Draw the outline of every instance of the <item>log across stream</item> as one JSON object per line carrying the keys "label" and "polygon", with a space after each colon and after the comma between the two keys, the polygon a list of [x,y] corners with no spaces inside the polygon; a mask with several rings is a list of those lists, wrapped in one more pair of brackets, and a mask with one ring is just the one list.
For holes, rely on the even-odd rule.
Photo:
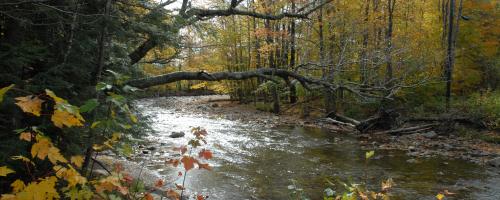
{"label": "log across stream", "polygon": [[[189,133],[191,127],[204,127],[209,133],[206,148],[214,152],[214,159],[209,162],[213,167],[212,171],[193,170],[188,172],[185,186],[190,194],[198,192],[208,195],[211,199],[288,199],[290,191],[287,187],[292,184],[292,178],[303,189],[311,199],[322,199],[324,189],[331,186],[326,185],[325,178],[335,182],[336,178],[346,181],[350,178],[356,182],[363,180],[366,172],[370,188],[379,188],[381,180],[391,177],[396,184],[393,189],[394,199],[434,199],[438,192],[447,190],[456,194],[450,197],[457,199],[500,199],[500,177],[498,169],[487,168],[461,160],[446,159],[437,157],[422,159],[415,162],[402,151],[392,150],[376,151],[374,158],[365,165],[364,154],[369,149],[362,149],[357,138],[347,134],[340,134],[316,128],[292,127],[269,127],[265,124],[244,120],[234,119],[231,114],[211,115],[199,111],[218,108],[207,105],[197,105],[194,100],[208,97],[173,97],[169,98],[156,98],[140,100],[137,105],[144,114],[152,117],[154,132],[147,136],[150,142],[139,149],[129,162],[135,162],[145,165],[146,169],[169,181],[182,181],[175,176],[181,168],[175,169],[164,164],[164,159],[175,155],[172,147],[186,144],[191,137]],[[185,131],[186,136],[179,138],[168,138],[171,132]]]}

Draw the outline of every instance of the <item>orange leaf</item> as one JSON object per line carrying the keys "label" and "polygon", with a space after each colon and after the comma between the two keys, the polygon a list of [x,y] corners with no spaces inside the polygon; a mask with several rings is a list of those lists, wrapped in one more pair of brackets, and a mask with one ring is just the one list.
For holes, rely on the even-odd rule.
{"label": "orange leaf", "polygon": [[196,200],[205,200],[205,197],[199,194],[196,196]]}
{"label": "orange leaf", "polygon": [[149,200],[154,200],[154,198],[150,193],[146,193],[144,197],[144,199]]}
{"label": "orange leaf", "polygon": [[210,167],[208,163],[206,164],[198,163],[199,169],[205,169],[210,171],[212,168],[213,167]]}
{"label": "orange leaf", "polygon": [[41,106],[44,101],[36,96],[30,95],[28,96],[22,97],[18,97],[16,98],[17,102],[16,104],[25,112],[28,113],[30,113],[36,116],[40,116],[41,112]]}
{"label": "orange leaf", "polygon": [[162,187],[164,185],[164,181],[162,179],[158,179],[155,183],[155,187]]}
{"label": "orange leaf", "polygon": [[186,171],[188,171],[194,167],[194,163],[197,161],[193,158],[188,156],[183,156],[183,159],[182,157],[181,161],[183,164]]}
{"label": "orange leaf", "polygon": [[168,189],[166,193],[167,197],[171,198],[172,199],[179,200],[180,198],[179,192],[178,194],[176,191],[175,191],[171,189]]}
{"label": "orange leaf", "polygon": [[213,156],[211,151],[209,150],[207,150],[203,149],[203,150],[199,152],[199,157],[203,157],[204,159],[208,159],[207,160],[212,158]]}
{"label": "orange leaf", "polygon": [[170,159],[165,163],[173,165],[175,167],[177,167],[180,161],[177,159]]}
{"label": "orange leaf", "polygon": [[175,183],[176,189],[180,190],[184,190],[185,188],[185,187],[181,185],[176,183],[176,185]]}
{"label": "orange leaf", "polygon": [[19,139],[24,140],[30,142],[32,138],[32,134],[29,132],[22,132],[19,137]]}

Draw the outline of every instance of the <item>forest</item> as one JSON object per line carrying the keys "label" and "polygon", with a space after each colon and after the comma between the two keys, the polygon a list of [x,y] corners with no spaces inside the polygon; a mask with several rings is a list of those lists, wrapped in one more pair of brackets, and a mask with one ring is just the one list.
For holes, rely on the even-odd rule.
{"label": "forest", "polygon": [[1,0],[0,7],[0,200],[49,199],[197,199],[313,199],[336,200],[407,199],[500,199],[500,1],[494,0]]}

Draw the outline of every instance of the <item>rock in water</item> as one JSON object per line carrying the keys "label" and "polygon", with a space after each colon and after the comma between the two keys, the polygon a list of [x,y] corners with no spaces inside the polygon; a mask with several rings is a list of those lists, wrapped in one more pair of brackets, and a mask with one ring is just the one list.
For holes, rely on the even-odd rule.
{"label": "rock in water", "polygon": [[494,167],[500,167],[500,157],[496,157],[498,158],[495,158],[491,160],[487,161],[487,164]]}
{"label": "rock in water", "polygon": [[173,138],[177,138],[184,137],[185,133],[181,131],[182,132],[172,132],[169,137]]}

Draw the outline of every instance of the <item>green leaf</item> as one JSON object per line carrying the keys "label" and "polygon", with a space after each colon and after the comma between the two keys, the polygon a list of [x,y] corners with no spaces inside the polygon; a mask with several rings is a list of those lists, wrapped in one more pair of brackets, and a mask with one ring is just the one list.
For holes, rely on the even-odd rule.
{"label": "green leaf", "polygon": [[375,152],[373,151],[369,151],[365,153],[365,158],[368,159],[369,159],[373,156]]}
{"label": "green leaf", "polygon": [[86,101],[80,108],[80,112],[89,112],[96,108],[99,104],[99,103],[97,99],[90,99]]}
{"label": "green leaf", "polygon": [[112,89],[112,85],[106,84],[108,83],[100,82],[98,84],[97,82],[96,89],[97,91],[101,91],[106,89],[110,90],[108,89]]}
{"label": "green leaf", "polygon": [[13,87],[16,85],[12,84],[8,86],[0,89],[0,103],[2,102],[4,97],[5,93]]}

